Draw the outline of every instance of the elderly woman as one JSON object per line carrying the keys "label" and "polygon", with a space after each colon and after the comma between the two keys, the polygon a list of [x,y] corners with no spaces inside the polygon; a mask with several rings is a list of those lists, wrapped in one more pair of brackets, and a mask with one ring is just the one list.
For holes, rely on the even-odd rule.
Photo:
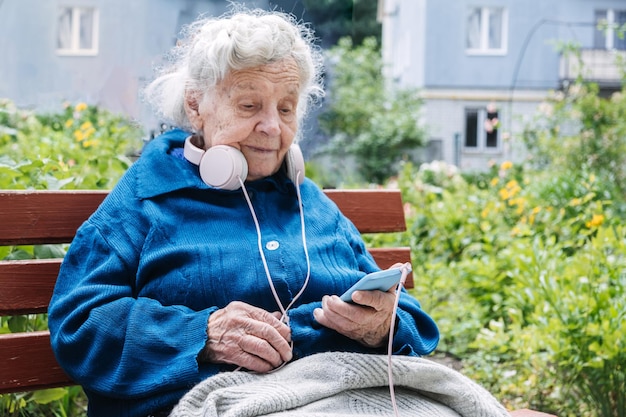
{"label": "elderly woman", "polygon": [[[65,371],[84,387],[89,399],[90,417],[166,415],[191,387],[210,376],[239,368],[264,374],[298,358],[329,351],[384,353],[395,299],[394,292],[364,291],[355,293],[354,303],[345,303],[337,297],[365,274],[379,269],[366,250],[357,230],[311,180],[305,179],[302,157],[295,141],[308,104],[321,96],[320,78],[321,58],[307,28],[278,12],[240,11],[218,19],[205,19],[192,23],[186,30],[187,37],[172,51],[175,62],[150,84],[145,93],[161,115],[180,127],[154,139],[94,214],[80,227],[63,263],[48,314],[53,348]],[[396,332],[393,338],[393,354],[418,356],[430,353],[438,343],[438,329],[416,300],[404,292],[400,297]]]}

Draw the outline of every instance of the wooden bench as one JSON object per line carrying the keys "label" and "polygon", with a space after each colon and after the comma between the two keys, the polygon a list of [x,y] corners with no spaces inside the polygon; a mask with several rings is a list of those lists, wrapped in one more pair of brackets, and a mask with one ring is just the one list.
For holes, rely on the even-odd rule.
{"label": "wooden bench", "polygon": [[[107,191],[40,191],[4,190],[0,193],[0,246],[70,243],[77,229],[95,210],[107,194]],[[74,385],[73,381],[65,374],[56,361],[51,349],[49,331],[37,331],[0,335],[0,394]],[[35,259],[20,261],[0,261],[0,316],[46,313],[62,259]],[[327,190],[326,193],[355,224],[361,233],[380,233],[401,232],[406,230],[401,194],[394,190]],[[410,248],[405,247],[389,248],[370,248],[371,253],[381,268],[386,268],[397,262],[410,262]],[[548,415],[528,410],[518,410],[512,414],[517,417],[531,416],[538,417]],[[405,286],[412,288],[414,283],[410,275]]]}

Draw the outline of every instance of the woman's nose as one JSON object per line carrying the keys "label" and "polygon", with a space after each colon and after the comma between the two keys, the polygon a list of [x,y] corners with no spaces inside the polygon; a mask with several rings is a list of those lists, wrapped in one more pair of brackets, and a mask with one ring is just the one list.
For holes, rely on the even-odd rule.
{"label": "woman's nose", "polygon": [[256,128],[257,131],[264,133],[269,136],[277,136],[281,133],[280,124],[280,116],[277,110],[265,110],[261,115],[261,120],[257,123]]}

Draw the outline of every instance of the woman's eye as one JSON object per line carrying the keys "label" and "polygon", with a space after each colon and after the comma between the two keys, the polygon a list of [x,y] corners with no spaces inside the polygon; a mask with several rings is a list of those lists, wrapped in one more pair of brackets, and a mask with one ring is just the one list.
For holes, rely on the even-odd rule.
{"label": "woman's eye", "polygon": [[290,115],[294,113],[296,109],[296,106],[291,104],[287,104],[279,107],[279,111],[284,115]]}

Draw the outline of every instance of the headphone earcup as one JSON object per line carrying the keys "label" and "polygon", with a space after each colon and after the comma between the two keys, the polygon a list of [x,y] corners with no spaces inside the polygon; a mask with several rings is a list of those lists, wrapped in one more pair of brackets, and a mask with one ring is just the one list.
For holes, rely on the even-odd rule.
{"label": "headphone earcup", "polygon": [[[193,144],[191,135],[184,142],[184,155],[187,160],[199,167],[199,173],[202,180],[211,187],[228,190],[235,190],[241,187],[239,179],[245,181],[248,174],[248,165],[244,155],[238,149],[225,145],[219,145],[213,146],[206,151]],[[302,152],[298,144],[292,144],[285,158],[285,167],[288,178],[296,185],[303,184],[305,176],[305,165]]]}
{"label": "headphone earcup", "polygon": [[235,190],[241,187],[240,179],[244,182],[248,174],[248,164],[243,154],[237,149],[230,146],[222,145],[216,145],[205,151],[199,165],[199,170],[202,180],[208,185],[217,188],[227,190]]}
{"label": "headphone earcup", "polygon": [[292,144],[285,158],[285,165],[287,176],[291,179],[294,184],[299,185],[304,182],[305,174],[305,165],[303,155],[300,147],[296,144]]}
{"label": "headphone earcup", "polygon": [[185,141],[183,150],[185,158],[190,162],[198,166],[201,179],[208,185],[215,188],[230,190],[235,190],[241,187],[239,177],[243,182],[247,178],[248,170],[247,162],[244,156],[239,150],[229,146],[223,145],[217,145],[210,148],[206,151],[193,144],[191,140],[193,136],[189,136]]}

